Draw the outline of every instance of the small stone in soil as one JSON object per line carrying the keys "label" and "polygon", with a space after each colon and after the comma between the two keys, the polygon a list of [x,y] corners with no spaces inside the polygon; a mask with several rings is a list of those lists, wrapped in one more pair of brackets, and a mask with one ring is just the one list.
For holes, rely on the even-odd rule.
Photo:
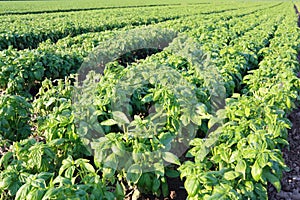
{"label": "small stone in soil", "polygon": [[176,192],[175,191],[171,191],[170,193],[170,197],[171,199],[175,199],[176,197]]}

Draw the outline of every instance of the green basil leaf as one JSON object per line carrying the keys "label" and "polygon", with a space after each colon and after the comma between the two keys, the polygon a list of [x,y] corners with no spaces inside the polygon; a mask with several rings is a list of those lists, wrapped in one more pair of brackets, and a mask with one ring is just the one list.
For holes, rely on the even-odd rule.
{"label": "green basil leaf", "polygon": [[181,164],[177,156],[172,153],[168,152],[163,152],[162,155],[163,159],[168,162],[172,164],[180,165]]}
{"label": "green basil leaf", "polygon": [[126,115],[122,112],[118,111],[113,111],[112,113],[114,120],[121,124],[130,124],[130,122]]}
{"label": "green basil leaf", "polygon": [[239,160],[237,163],[236,168],[235,166],[235,171],[239,172],[243,174],[243,178],[246,179],[246,168],[247,166],[245,161],[243,160]]}
{"label": "green basil leaf", "polygon": [[185,180],[184,186],[187,191],[187,192],[191,197],[196,196],[198,192],[200,187],[200,183],[196,177],[187,177],[186,182]]}
{"label": "green basil leaf", "polygon": [[127,181],[131,182],[132,183],[137,184],[137,183],[139,180],[142,174],[142,168],[137,164],[135,164],[130,167],[129,168],[127,171],[126,177]]}
{"label": "green basil leaf", "polygon": [[259,181],[259,180],[261,177],[262,173],[262,169],[259,165],[257,161],[257,159],[251,169],[251,174],[253,178],[255,181]]}
{"label": "green basil leaf", "polygon": [[100,124],[104,126],[112,126],[118,124],[118,122],[112,119],[107,119],[109,120],[102,121]]}
{"label": "green basil leaf", "polygon": [[240,176],[240,173],[235,171],[228,171],[230,172],[226,172],[224,175],[224,178],[227,180],[233,180]]}

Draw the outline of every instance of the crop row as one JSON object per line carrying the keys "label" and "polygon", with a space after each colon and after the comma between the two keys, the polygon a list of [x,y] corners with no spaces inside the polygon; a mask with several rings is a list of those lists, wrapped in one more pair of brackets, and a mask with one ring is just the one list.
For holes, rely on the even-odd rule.
{"label": "crop row", "polygon": [[97,11],[75,12],[64,14],[50,14],[15,16],[6,17],[6,16],[2,17],[2,24],[5,29],[1,30],[1,49],[6,49],[11,45],[16,49],[35,48],[41,42],[49,39],[54,42],[61,38],[65,37],[69,35],[74,36],[88,32],[95,32],[117,28],[121,28],[129,24],[134,25],[150,24],[156,22],[172,19],[179,17],[175,9],[171,9],[170,11],[162,16],[157,16],[157,12],[160,13],[164,10],[168,12],[169,9],[163,8],[154,9],[145,8],[141,9],[121,9],[119,13],[113,10]]}
{"label": "crop row", "polygon": [[[2,81],[6,81],[9,75],[13,77],[12,79],[12,83],[16,83],[19,85],[17,85],[20,89],[24,89],[24,84],[21,84],[24,82],[18,82],[18,76],[21,78],[27,78],[26,84],[30,83],[34,84],[34,80],[42,80],[41,76],[40,79],[35,79],[39,72],[40,73],[44,71],[44,69],[40,66],[39,66],[42,71],[33,72],[29,70],[23,69],[18,72],[15,69],[16,73],[17,76],[12,76],[11,72],[12,71],[8,71],[7,70],[5,74],[4,72],[3,75]],[[64,72],[60,70],[59,69],[62,69],[67,70],[66,64],[66,60],[63,62],[63,59],[59,60],[59,62],[54,62],[52,66],[52,63],[48,61],[50,60],[43,58],[45,57],[41,57],[45,63],[49,66],[57,67],[53,69],[55,70],[58,68],[56,72],[61,74],[64,76],[71,72],[70,71],[66,71]],[[254,16],[259,15],[259,13],[255,15],[250,15],[248,21],[246,21],[240,22],[240,19],[232,19],[228,24],[224,24],[219,27],[222,28],[223,26],[228,27],[226,26],[230,27],[236,24],[237,26],[241,25],[238,23],[242,23],[244,22],[248,23],[251,19],[251,17],[256,17]],[[14,84],[9,83],[6,92],[9,92],[14,89]],[[14,63],[16,63],[15,55],[14,54],[9,58],[7,53],[4,59],[10,58]],[[29,59],[28,61],[28,54],[26,54],[22,56],[19,56],[20,58],[27,59],[27,66],[30,61]],[[52,78],[56,78],[59,76],[52,73],[50,73],[50,77]],[[33,66],[31,69],[35,69],[33,67],[38,66],[35,60],[33,60]],[[244,30],[240,28],[240,31],[244,31],[250,28],[246,26],[245,25]],[[228,30],[224,30],[221,35],[227,34]],[[216,32],[216,36],[220,35],[220,33],[217,28]],[[47,45],[45,48],[40,50],[43,52],[43,50],[50,49]],[[22,63],[23,62],[19,62],[21,63],[16,65],[21,67]],[[227,73],[228,73],[233,70],[232,69],[228,69]],[[29,75],[27,77],[19,73],[21,73]],[[176,63],[168,63],[168,65],[173,65]],[[9,64],[4,62],[7,66],[11,67],[10,66]],[[207,38],[207,42],[209,42],[210,38]],[[202,27],[198,30],[202,31]],[[46,67],[45,73],[47,73],[47,69]],[[36,57],[37,59],[41,59],[37,56]],[[11,125],[11,127],[15,126],[16,125]],[[14,92],[10,92],[13,94],[14,94]],[[3,71],[5,72],[4,68]],[[233,35],[232,38],[234,38]],[[11,69],[14,70],[14,68]],[[264,18],[263,16],[262,19]],[[213,41],[215,40],[210,40]],[[62,57],[65,58],[67,57]],[[75,68],[74,71],[75,73]]]}
{"label": "crop row", "polygon": [[[201,5],[199,6],[188,6],[184,7],[180,6],[170,6],[150,8],[134,8],[120,9],[116,13],[114,9],[109,10],[93,11],[72,12],[66,13],[45,14],[27,15],[18,15],[2,16],[1,18],[2,30],[0,27],[0,49],[6,49],[10,46],[19,49],[31,48],[36,48],[40,42],[50,39],[53,42],[70,35],[70,36],[74,36],[89,32],[96,32],[121,28],[125,26],[132,25],[134,26],[151,24],[186,16],[190,15],[201,14],[200,10],[205,10],[205,13],[209,11],[206,5]],[[224,10],[233,9],[229,6],[222,8]],[[212,9],[211,7],[210,12],[218,12]]]}
{"label": "crop row", "polygon": [[63,12],[78,11],[91,10],[112,9],[110,8],[118,9],[122,8],[141,7],[152,7],[156,6],[177,5],[181,5],[182,3],[195,5],[200,4],[209,4],[210,2],[203,1],[199,2],[193,0],[189,1],[164,1],[163,3],[156,0],[153,0],[145,2],[141,2],[137,0],[125,1],[120,2],[116,1],[112,1],[108,2],[103,0],[99,1],[92,0],[88,0],[83,3],[83,2],[75,0],[71,2],[62,2],[58,4],[52,1],[46,2],[41,2],[31,1],[26,3],[18,1],[14,2],[8,1],[1,1],[0,4],[1,7],[0,12],[1,15],[18,14],[33,14],[44,13]]}
{"label": "crop row", "polygon": [[[238,19],[232,18],[227,22],[217,22],[220,16],[207,21],[210,26],[210,34],[201,26],[187,31],[188,37],[170,30],[153,28],[133,30],[116,34],[109,32],[107,37],[116,39],[100,43],[110,48],[104,49],[98,48],[86,61],[89,67],[93,66],[93,55],[111,58],[111,54],[119,54],[136,49],[144,49],[146,56],[148,47],[156,47],[161,50],[160,44],[170,44],[163,51],[136,63],[126,57],[121,57],[119,61],[108,63],[102,76],[86,72],[86,80],[74,85],[71,84],[72,77],[54,82],[48,79],[44,80],[37,96],[31,106],[23,98],[13,95],[2,95],[1,100],[1,131],[6,131],[1,141],[5,147],[5,139],[14,140],[25,139],[15,143],[0,159],[0,190],[2,198],[15,197],[19,199],[79,198],[84,199],[124,199],[124,193],[132,193],[137,198],[141,192],[168,195],[167,177],[185,177],[185,187],[191,199],[208,198],[266,198],[265,185],[268,180],[278,188],[278,179],[284,166],[279,149],[286,142],[283,137],[286,133],[287,121],[285,111],[292,107],[298,81],[293,71],[297,68],[296,58],[298,47],[295,41],[299,38],[290,2],[280,6],[252,13]],[[244,95],[227,99],[225,109],[219,110],[214,118],[211,84],[215,80],[219,81],[214,86],[221,86],[219,92],[234,79],[234,84],[226,90],[230,96],[234,89],[243,89]],[[176,151],[189,143],[194,146],[187,155],[191,161],[186,161],[177,159],[187,149]],[[237,84],[249,69],[256,69],[259,61],[259,68],[244,78],[245,88]],[[208,51],[215,49],[208,60],[202,50]],[[208,129],[215,125],[220,128],[212,132]],[[177,24],[174,29],[180,29],[186,25]],[[285,30],[289,30],[287,37],[283,34]],[[16,51],[9,49],[13,57]],[[274,12],[279,17],[271,18]],[[176,165],[181,165],[178,172]],[[19,130],[13,127],[24,127]],[[285,73],[271,73],[280,71]],[[31,119],[31,126],[27,123]]]}
{"label": "crop row", "polygon": [[195,139],[190,143],[194,147],[190,150],[189,155],[194,158],[194,161],[187,161],[180,168],[181,176],[186,178],[185,185],[189,194],[189,199],[210,199],[221,198],[228,199],[239,199],[243,198],[256,199],[267,199],[267,182],[272,183],[280,192],[280,179],[282,175],[282,171],[287,169],[282,157],[281,148],[288,144],[287,139],[287,129],[291,125],[287,118],[287,114],[294,106],[293,102],[297,99],[297,94],[299,91],[299,81],[295,73],[299,68],[297,57],[299,33],[296,20],[292,6],[284,10],[286,17],[278,27],[268,47],[261,49],[258,54],[264,57],[259,64],[259,69],[250,71],[243,81],[246,85],[241,95],[237,94],[227,100],[225,109],[218,111],[217,119],[213,120],[212,124],[218,123],[218,129],[210,134],[210,138],[206,141]]}
{"label": "crop row", "polygon": [[[225,86],[227,94],[221,94],[223,91],[218,91],[220,99],[224,95],[223,98],[231,96],[234,91],[240,90],[242,78],[246,73],[249,70],[257,67],[259,60],[257,55],[258,51],[269,44],[269,39],[272,38],[277,26],[281,21],[281,17],[277,18],[269,18],[268,14],[262,17],[260,12],[256,13],[243,18],[229,20],[226,24],[222,22],[217,23],[215,29],[211,29],[209,35],[205,32],[203,27],[194,28],[192,31],[186,32],[200,44],[202,49],[210,54],[209,58],[211,63],[217,67],[219,74],[215,74],[215,78],[221,75],[220,84]],[[171,66],[176,65],[175,60],[180,59],[162,52],[146,59],[148,63],[155,62],[159,62]],[[209,79],[204,71],[204,75],[200,76],[202,81],[208,81]],[[254,21],[252,18],[258,18]],[[271,8],[268,12],[272,12]],[[256,39],[252,39],[253,36]],[[181,65],[184,65],[184,61]]]}
{"label": "crop row", "polygon": [[[200,126],[195,137],[199,137],[208,131],[204,120],[207,116],[206,109],[210,112],[212,112],[211,107],[212,99],[208,95],[212,95],[212,91],[209,91],[207,95],[207,89],[209,90],[206,86],[210,84],[211,80],[218,78],[218,74],[214,74],[207,72],[207,70],[198,71],[196,65],[201,59],[203,55],[194,54],[193,50],[198,49],[199,47],[193,49],[193,45],[188,41],[178,39],[180,41],[175,41],[163,52],[150,57],[140,64],[140,68],[136,71],[137,77],[141,75],[137,72],[142,70],[144,72],[144,67],[153,65],[160,66],[168,66],[180,72],[183,77],[190,83],[197,86],[195,93],[197,97],[198,105],[202,105],[202,110],[197,111],[200,116],[192,116],[181,114],[180,121],[171,122],[174,124],[179,124],[179,128],[178,132],[173,133],[181,141],[188,140],[195,136],[193,132],[194,131],[193,126],[188,128],[188,133],[180,132],[179,129],[192,122]],[[271,38],[276,28],[276,23],[280,23],[281,19],[271,19],[266,23],[262,23],[262,25],[252,31],[246,33],[245,37],[238,38],[241,46],[236,45],[230,48],[234,50],[233,52],[243,51],[247,52],[256,53],[261,48],[267,45],[265,41]],[[160,168],[151,173],[144,170],[144,166],[140,163],[138,169],[140,169],[143,173],[137,181],[136,179],[139,190],[146,192],[153,192],[160,195],[160,193],[157,187],[161,186],[161,191],[165,196],[166,192],[165,179],[168,175],[170,169],[166,167],[165,171]],[[101,141],[105,141],[106,145],[104,146],[100,143],[101,148],[97,151],[106,151],[110,152],[104,155],[115,155],[117,161],[123,162],[122,159],[118,153],[114,151],[115,141],[122,146],[128,146],[125,142],[121,142],[127,137],[125,133],[115,134],[112,133],[104,137]],[[186,42],[193,57],[188,57],[187,55],[188,62],[179,58],[182,55],[184,51],[179,47],[183,46],[182,41]],[[256,32],[257,42],[257,51],[250,48],[251,41],[245,41],[243,39]],[[111,88],[115,83],[110,80],[113,79],[119,79],[115,76],[114,76],[107,79],[110,83],[101,82],[105,88]],[[95,158],[96,162],[104,163],[109,160],[104,160],[105,156],[99,158]],[[230,76],[233,69],[225,68],[222,73],[227,72],[227,76]],[[144,181],[150,178],[153,182],[148,185],[144,185]],[[179,146],[172,143],[171,153]],[[153,72],[146,71],[146,74],[151,74],[148,76],[155,76]],[[193,182],[189,185],[186,185],[186,188],[193,188]],[[107,95],[108,99],[117,94],[110,94],[113,96],[109,96],[107,92],[103,92]],[[274,26],[270,33],[268,29],[270,25]],[[176,83],[170,83],[174,88],[178,87]],[[214,71],[213,66],[208,66],[210,71]],[[246,69],[238,68],[234,71],[241,70],[239,73]],[[221,80],[216,84],[223,84],[223,80]],[[154,67],[153,71],[158,71],[160,70]],[[167,136],[172,140],[172,134]],[[193,103],[193,99],[189,99],[189,102]],[[109,102],[105,97],[104,102]],[[113,170],[116,174],[121,173],[120,171],[116,172]],[[164,160],[163,154],[161,158],[161,160]],[[220,89],[215,92],[222,92]],[[244,41],[243,46],[240,41]],[[148,158],[148,162],[153,160]],[[155,186],[155,190],[150,188]],[[177,117],[172,116],[173,120]],[[129,81],[131,80],[126,78],[125,80]],[[194,110],[193,108],[189,108],[190,110]],[[184,113],[184,109],[180,113]],[[202,152],[202,156],[206,155]],[[249,27],[245,28],[246,31]],[[205,85],[202,85],[203,81]],[[218,97],[222,99],[222,96]],[[174,161],[172,162],[176,163],[178,162]],[[191,65],[187,63],[192,63]],[[219,85],[214,85],[218,87]]]}
{"label": "crop row", "polygon": [[[179,32],[185,32],[192,29],[201,27],[205,30],[205,27],[210,30],[216,29],[220,22],[220,21],[229,20],[233,18],[242,17],[257,11],[258,9],[254,7],[245,8],[234,11],[230,10],[223,12],[219,13],[215,13],[211,15],[188,16],[174,20],[159,23],[151,26],[156,27],[173,29]],[[103,38],[110,39],[118,33],[127,30],[134,28],[129,26],[123,29],[112,31],[101,32],[84,34],[74,37],[67,37],[60,40],[54,45],[50,47],[70,52],[71,51],[84,52],[80,54],[86,57],[93,49],[93,48],[99,45],[99,43],[103,41]],[[261,8],[261,9],[265,8],[266,7]]]}
{"label": "crop row", "polygon": [[[35,90],[37,83],[45,78],[62,78],[72,73],[75,73],[83,61],[83,58],[87,56],[90,51],[102,41],[111,38],[122,31],[120,31],[110,31],[80,36],[73,38],[68,38],[60,40],[54,45],[48,42],[43,43],[35,50],[30,50],[18,51],[11,49],[5,50],[1,52],[1,66],[0,85],[1,89],[5,90],[9,94],[20,94],[27,97],[29,91]],[[209,19],[200,17],[191,17],[191,20],[196,22],[194,23],[189,23],[188,26],[193,26],[198,29],[202,29],[201,32],[205,34],[205,27],[211,26],[210,30],[218,29],[218,26],[226,28],[223,33],[229,30],[229,27],[234,25],[239,20],[238,17],[247,17],[244,10],[240,11],[230,12],[226,14],[222,13],[216,14]],[[176,20],[176,23],[172,21],[170,23],[166,22],[158,25],[158,27],[167,28],[171,27],[180,31],[185,31],[185,25],[181,23],[181,20]],[[258,9],[254,8],[246,12],[250,14]],[[215,38],[213,42],[222,39],[220,38]],[[229,22],[223,23],[226,18]],[[215,35],[222,34],[218,32]],[[125,28],[130,30],[130,27]],[[262,13],[263,11],[258,12]]]}

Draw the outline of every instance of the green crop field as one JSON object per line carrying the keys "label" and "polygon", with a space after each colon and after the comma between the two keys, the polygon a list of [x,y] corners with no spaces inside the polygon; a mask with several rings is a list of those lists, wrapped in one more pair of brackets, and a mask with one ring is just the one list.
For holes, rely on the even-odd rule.
{"label": "green crop field", "polygon": [[289,145],[289,129],[293,126],[288,116],[298,107],[300,87],[298,53],[300,49],[300,19],[298,11],[300,3],[289,1],[230,1],[182,0],[152,1],[128,0],[122,1],[86,0],[55,1],[0,1],[0,200],[17,199],[21,200],[72,199],[127,199],[187,199],[192,200],[205,199],[268,199],[270,187],[274,187],[279,194],[281,190],[281,180],[288,169],[281,151]]}
{"label": "green crop field", "polygon": [[111,1],[103,0],[85,0],[84,2],[80,0],[49,0],[45,1],[0,1],[0,14],[19,13],[37,13],[50,12],[65,11],[74,10],[99,9],[125,7],[132,7],[153,6],[168,5],[173,4],[171,5],[192,4],[206,4],[212,1],[207,1],[201,0],[203,1],[191,0],[167,0],[163,1],[155,0],[148,0],[144,1],[136,0],[109,0]]}

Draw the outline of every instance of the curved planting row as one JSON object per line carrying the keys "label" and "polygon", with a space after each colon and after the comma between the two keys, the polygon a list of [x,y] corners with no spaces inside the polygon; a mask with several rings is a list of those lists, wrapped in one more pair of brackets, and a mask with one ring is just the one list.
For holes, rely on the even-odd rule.
{"label": "curved planting row", "polygon": [[[154,0],[146,2],[141,2],[138,0],[134,0],[129,2],[127,1],[123,2],[113,1],[111,2],[101,1],[88,0],[83,3],[79,1],[71,2],[63,2],[59,4],[53,1],[47,2],[39,2],[33,1],[24,3],[20,2],[14,2],[16,3],[2,1],[1,4],[0,15],[27,14],[51,13],[56,12],[66,12],[86,10],[92,10],[113,9],[127,8],[138,7],[155,7],[171,5],[179,5],[183,3],[180,1],[175,2],[170,0],[169,2],[167,1],[161,2]],[[199,2],[192,0],[184,3],[192,5],[203,4],[211,4],[208,2]]]}
{"label": "curved planting row", "polygon": [[[276,12],[280,9],[284,8],[284,6],[269,9],[248,15],[242,18],[234,18],[226,22],[222,22],[216,23],[209,33],[206,32],[204,27],[200,26],[197,30],[196,28],[186,33],[196,39],[201,44],[201,48],[210,55],[211,61],[219,68],[219,72],[222,76],[227,90],[227,96],[230,96],[235,90],[239,90],[242,78],[249,69],[256,68],[259,61],[257,55],[258,51],[269,44],[269,39],[272,38],[277,26],[281,21],[281,17],[279,13],[278,19],[276,18],[272,18],[268,15],[262,15],[262,13],[267,12],[271,13]],[[252,19],[256,17],[256,21]]]}
{"label": "curved planting row", "polygon": [[[125,30],[118,31],[107,31],[96,34],[91,34],[82,37],[78,36],[77,37],[60,40],[54,46],[49,42],[41,43],[37,49],[33,50],[16,51],[11,48],[0,52],[0,67],[0,88],[8,94],[19,94],[27,97],[31,94],[34,94],[40,81],[41,81],[45,78],[52,78],[50,79],[62,78],[68,75],[76,72],[82,63],[84,58],[92,51],[95,46],[106,39],[110,39]],[[240,11],[232,12],[223,15],[223,21],[226,15],[228,19],[232,19],[227,23],[219,21],[221,14],[217,14],[209,19],[202,19],[202,16],[191,18],[191,20],[203,22],[199,28],[201,32],[205,33],[204,27],[210,25],[212,30],[222,27],[227,28],[223,30],[230,30],[226,26],[233,26],[242,19],[247,17],[244,10]],[[183,26],[178,20],[176,27],[172,21],[171,23],[172,27],[176,30]],[[169,23],[162,25],[158,24],[157,27],[170,27]],[[248,13],[256,12],[257,8],[251,8],[254,9],[246,12]],[[245,16],[242,18],[236,18],[241,16]],[[128,26],[125,31],[130,28]],[[227,31],[222,32],[223,35]],[[250,14],[251,16],[255,14]],[[194,23],[198,24],[199,22]]]}
{"label": "curved planting row", "polygon": [[[100,36],[101,45],[83,66],[106,66],[105,70],[97,70],[102,74],[88,73],[87,68],[78,70],[79,76],[74,75],[54,81],[44,78],[48,75],[52,78],[68,75],[73,67],[82,62],[81,56],[76,63],[66,64],[72,51],[77,48],[75,38],[57,43],[57,46],[45,43],[39,49],[31,51],[15,51],[11,49],[2,52],[1,64],[7,67],[6,74],[2,73],[0,85],[8,94],[3,94],[0,98],[0,129],[1,133],[0,144],[0,199],[123,199],[129,196],[136,200],[143,193],[165,196],[169,195],[167,178],[180,176],[184,180],[189,199],[239,199],[243,198],[258,199],[266,199],[266,183],[271,182],[278,190],[281,172],[285,169],[280,148],[286,144],[286,129],[290,126],[285,114],[292,108],[298,91],[299,83],[293,70],[298,70],[297,55],[299,34],[290,3],[285,3],[263,11],[254,9],[240,18],[235,19],[228,15],[227,22],[217,22],[221,15],[217,14],[213,19],[202,20],[211,28],[206,31],[202,25],[192,30],[185,29],[186,24],[177,23],[174,29],[183,31],[189,36],[170,30],[150,27],[145,29],[136,29],[126,32],[108,32]],[[49,56],[38,58],[48,46],[54,50],[59,46],[71,50],[65,54],[65,58],[51,64],[54,70],[48,73],[42,62],[49,63]],[[37,84],[42,84],[31,106],[23,97],[9,94],[20,94],[22,82],[27,84],[25,91]],[[224,92],[225,86],[229,97],[234,90],[241,90],[243,94],[235,94],[226,101],[226,107],[215,112],[213,102],[227,95],[214,97],[216,92]],[[82,47],[77,55],[85,55],[92,50],[91,46]],[[132,58],[123,51],[130,51],[137,56]],[[211,56],[207,57],[202,50],[211,51]],[[231,16],[244,15],[239,10]],[[146,56],[156,53],[143,60],[135,61]],[[7,83],[7,77],[16,81]],[[239,82],[246,73],[243,84]],[[103,63],[92,63],[100,59]],[[93,39],[89,37],[83,44]],[[140,48],[139,52],[131,51]],[[271,18],[275,12],[277,17]]]}
{"label": "curved planting row", "polygon": [[[0,165],[3,170],[0,175],[0,190],[3,198],[14,197],[18,199],[30,198],[43,199],[53,198],[110,199],[116,198],[123,199],[126,192],[133,191],[136,196],[141,192],[168,195],[165,173],[175,177],[177,173],[172,167],[164,168],[165,162],[180,164],[177,157],[171,151],[171,143],[175,138],[184,139],[184,133],[196,132],[191,120],[201,126],[201,118],[196,112],[203,114],[203,119],[207,118],[204,104],[200,104],[197,99],[204,98],[200,91],[194,86],[186,82],[176,70],[170,70],[170,67],[156,63],[149,65],[141,64],[125,68],[122,66],[112,63],[106,67],[103,75],[97,84],[93,78],[83,82],[83,86],[89,85],[91,81],[93,87],[83,88],[83,92],[78,101],[74,100],[74,96],[79,89],[71,85],[70,80],[60,81],[55,85],[48,79],[43,82],[37,98],[33,103],[33,108],[34,137],[16,142],[13,146],[13,152],[9,151],[3,155],[0,161]],[[122,44],[125,33],[128,39],[127,44],[127,49],[138,48],[140,44],[138,37],[150,43],[144,45],[149,46],[153,45],[157,39],[169,35],[171,39],[175,37],[174,32],[154,32],[148,29],[124,33],[120,36],[119,41],[114,41],[117,45]],[[122,92],[129,88],[123,83],[132,83],[133,81],[138,83],[133,87],[139,87],[132,91],[132,99]],[[120,100],[132,109],[126,110],[115,110],[112,105],[118,105]],[[139,156],[147,149],[156,153],[146,158],[147,162]],[[155,105],[156,113],[145,113],[149,105]],[[82,142],[79,135],[91,144],[91,152]],[[152,158],[156,164],[148,169],[146,165],[151,161],[147,158]],[[141,131],[147,131],[150,137],[138,137]],[[94,164],[84,158],[90,156],[94,151]],[[108,57],[111,52],[120,52],[119,47],[106,52]],[[79,112],[87,105],[90,112]],[[172,76],[173,83],[164,88]],[[196,109],[191,113],[189,108],[184,110],[182,106]],[[93,95],[93,100],[89,102],[90,96],[87,94]],[[180,118],[186,118],[186,122],[182,123]],[[189,98],[195,94],[198,94],[196,98]],[[121,129],[118,125],[122,125],[126,129]],[[131,32],[136,37],[129,37]],[[124,86],[124,90],[116,91]],[[112,45],[108,40],[107,45]],[[90,79],[94,74],[89,74]],[[185,96],[188,92],[192,95]],[[180,46],[185,45],[183,41]],[[159,44],[165,41],[158,41]]]}
{"label": "curved planting row", "polygon": [[260,50],[259,55],[263,56],[263,60],[259,64],[259,69],[252,71],[251,75],[245,76],[244,81],[246,87],[242,95],[235,95],[227,101],[225,109],[218,112],[218,119],[213,121],[219,123],[219,128],[211,134],[213,139],[207,142],[202,140],[196,139],[190,143],[194,147],[190,150],[188,155],[194,158],[194,161],[186,161],[179,169],[181,173],[181,177],[186,179],[185,185],[189,194],[189,199],[213,199],[217,198],[232,199],[250,198],[251,199],[267,199],[267,183],[269,182],[275,186],[279,192],[280,188],[280,179],[282,175],[282,171],[286,169],[280,149],[287,144],[287,128],[291,127],[286,115],[293,107],[293,102],[296,100],[299,86],[299,82],[295,72],[300,69],[297,60],[297,55],[299,35],[295,16],[292,11],[292,5],[285,9],[285,18],[278,28],[269,46]]}
{"label": "curved planting row", "polygon": [[[96,32],[122,28],[129,25],[135,26],[146,25],[171,20],[190,15],[200,14],[202,9],[207,12],[207,5],[201,5],[196,7],[189,6],[183,7],[181,6],[145,8],[136,8],[120,9],[115,13],[115,9],[98,11],[88,11],[64,13],[47,14],[6,16],[0,16],[2,27],[2,30],[0,27],[0,50],[6,49],[10,46],[19,49],[23,49],[28,48],[32,49],[37,47],[39,43],[48,39],[54,42],[67,36],[74,36],[90,32]],[[232,6],[224,6],[221,10],[232,9]],[[209,10],[212,13],[216,12],[213,7]],[[241,4],[236,7],[242,6],[244,4]],[[25,20],[27,24],[23,24]]]}

